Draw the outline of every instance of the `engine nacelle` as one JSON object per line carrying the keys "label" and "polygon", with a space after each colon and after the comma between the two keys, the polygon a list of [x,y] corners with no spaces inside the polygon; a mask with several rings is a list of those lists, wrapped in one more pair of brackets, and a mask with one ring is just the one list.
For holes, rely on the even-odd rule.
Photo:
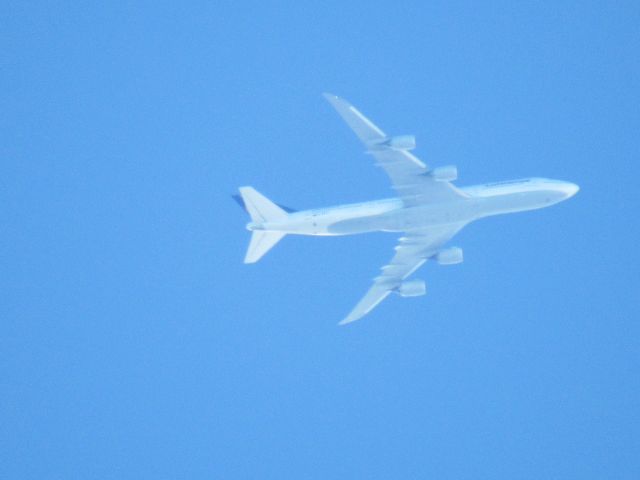
{"label": "engine nacelle", "polygon": [[431,170],[430,175],[437,181],[453,181],[457,179],[458,174],[456,166],[450,165],[452,166],[448,166],[438,167]]}
{"label": "engine nacelle", "polygon": [[439,251],[433,258],[441,265],[449,265],[458,264],[463,262],[463,249],[456,247],[452,247]]}
{"label": "engine nacelle", "polygon": [[400,136],[395,136],[383,141],[380,145],[396,149],[403,150],[411,150],[416,147],[416,143],[415,136],[411,135],[402,135]]}
{"label": "engine nacelle", "polygon": [[422,280],[417,279],[415,280],[405,281],[401,283],[399,287],[397,287],[397,293],[403,297],[413,297],[425,295],[426,291],[426,283]]}

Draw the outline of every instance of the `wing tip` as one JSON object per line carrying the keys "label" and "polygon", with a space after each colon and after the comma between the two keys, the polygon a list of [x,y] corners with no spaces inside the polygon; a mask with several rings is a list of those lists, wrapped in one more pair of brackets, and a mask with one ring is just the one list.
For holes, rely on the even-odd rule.
{"label": "wing tip", "polygon": [[322,93],[326,100],[334,106],[334,108],[338,108],[340,106],[351,106],[349,102],[335,94],[327,92]]}
{"label": "wing tip", "polygon": [[352,312],[346,317],[338,323],[338,326],[343,326],[356,321],[358,320],[364,316],[364,314],[355,314]]}

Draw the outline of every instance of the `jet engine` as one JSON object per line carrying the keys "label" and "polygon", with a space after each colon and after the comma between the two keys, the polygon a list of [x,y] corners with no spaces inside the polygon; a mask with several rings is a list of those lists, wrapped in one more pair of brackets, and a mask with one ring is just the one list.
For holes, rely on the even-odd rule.
{"label": "jet engine", "polygon": [[401,283],[397,289],[397,293],[403,297],[413,297],[425,295],[426,291],[426,283],[422,280],[417,279],[415,280],[405,281]]}
{"label": "jet engine", "polygon": [[449,166],[438,167],[431,170],[430,175],[437,181],[452,181],[456,180],[458,175],[456,166],[451,165]]}
{"label": "jet engine", "polygon": [[382,142],[381,145],[401,150],[413,150],[416,146],[415,136],[411,135],[401,135],[392,137]]}
{"label": "jet engine", "polygon": [[433,258],[441,265],[449,265],[458,264],[463,262],[463,249],[456,247],[452,247],[439,251]]}

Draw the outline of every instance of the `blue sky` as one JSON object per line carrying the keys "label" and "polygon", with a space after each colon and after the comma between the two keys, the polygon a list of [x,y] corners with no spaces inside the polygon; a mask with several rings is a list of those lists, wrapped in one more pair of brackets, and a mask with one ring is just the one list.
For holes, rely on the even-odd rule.
{"label": "blue sky", "polygon": [[[0,478],[509,478],[640,478],[640,369],[639,141],[640,8],[637,2],[446,2],[369,3],[365,2],[154,2],[127,4],[65,2],[3,3],[0,153],[0,379]],[[324,90],[345,96],[389,133],[417,135],[417,155],[431,165],[458,165],[459,186],[534,175],[569,180],[582,186],[578,196],[550,209],[490,219],[469,226],[452,242],[465,250],[465,264],[448,268],[426,265],[418,276],[427,280],[428,296],[415,299],[390,298],[365,320],[346,328],[336,327],[392,253],[397,235],[383,234],[335,238],[286,238],[256,266],[241,264],[248,241],[245,215],[229,197],[241,185],[251,185],[276,201],[302,209],[390,196],[389,183],[321,95]]]}

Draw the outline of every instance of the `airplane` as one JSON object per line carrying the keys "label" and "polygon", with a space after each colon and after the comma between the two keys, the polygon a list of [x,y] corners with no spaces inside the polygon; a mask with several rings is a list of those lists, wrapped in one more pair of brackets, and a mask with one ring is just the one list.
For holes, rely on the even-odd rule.
{"label": "airplane", "polygon": [[473,221],[490,216],[544,208],[565,200],[576,194],[580,188],[574,183],[542,178],[529,178],[497,182],[457,188],[452,182],[457,179],[457,167],[445,166],[431,169],[410,152],[417,146],[413,135],[388,136],[345,99],[325,93],[325,97],[362,142],[374,160],[374,165],[381,167],[388,176],[398,197],[394,198],[302,211],[296,211],[272,202],[250,186],[239,188],[240,196],[234,196],[252,218],[246,227],[252,234],[244,263],[256,263],[287,234],[320,236],[347,235],[374,232],[402,232],[391,261],[383,267],[366,294],[339,324],[344,325],[360,319],[367,314],[391,293],[406,297],[422,296],[427,292],[424,280],[406,279],[429,259],[441,265],[459,264],[463,261],[463,250],[455,246],[444,248],[445,244],[465,226]]}

